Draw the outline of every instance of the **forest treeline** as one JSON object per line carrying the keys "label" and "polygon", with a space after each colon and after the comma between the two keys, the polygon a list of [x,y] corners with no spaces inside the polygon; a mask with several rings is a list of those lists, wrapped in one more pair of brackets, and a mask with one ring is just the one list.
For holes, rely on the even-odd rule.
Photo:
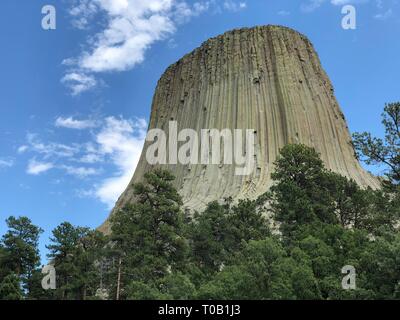
{"label": "forest treeline", "polygon": [[[11,217],[7,218],[8,231],[2,236],[0,244],[0,299],[197,299],[400,299],[400,102],[386,105],[383,120],[386,134],[384,139],[375,138],[369,133],[354,133],[353,143],[359,158],[369,164],[382,164],[387,168],[380,190],[362,189],[354,181],[326,169],[318,153],[312,148],[299,144],[287,145],[281,151],[272,174],[273,187],[257,199],[234,202],[230,199],[209,203],[203,212],[192,215],[183,209],[181,197],[173,186],[174,177],[170,172],[159,169],[146,174],[144,182],[134,185],[136,202],[125,207],[113,216],[111,222],[111,234],[107,236],[98,231],[64,222],[54,229],[48,247],[48,257],[55,267],[57,289],[43,291],[38,242],[42,230],[26,217]],[[343,290],[341,269],[346,265],[355,267],[356,285],[354,289]]]}

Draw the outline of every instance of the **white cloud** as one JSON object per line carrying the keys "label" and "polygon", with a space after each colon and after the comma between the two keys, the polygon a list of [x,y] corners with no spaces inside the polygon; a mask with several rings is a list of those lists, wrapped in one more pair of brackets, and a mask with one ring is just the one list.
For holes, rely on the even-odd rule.
{"label": "white cloud", "polygon": [[52,163],[48,162],[39,162],[34,159],[31,159],[29,162],[27,170],[27,173],[31,175],[38,175],[42,173],[46,172],[54,167],[54,166]]}
{"label": "white cloud", "polygon": [[44,143],[40,140],[36,134],[31,133],[27,135],[27,146],[22,146],[24,152],[28,150],[37,153],[41,154],[45,159],[54,158],[71,158],[75,156],[80,150],[80,146],[77,144],[68,145],[64,144],[51,142],[49,143]]}
{"label": "white cloud", "polygon": [[100,162],[104,159],[103,158],[101,155],[94,153],[88,153],[90,154],[86,154],[79,159],[79,162],[83,163],[92,164]]}
{"label": "white cloud", "polygon": [[[108,22],[107,27],[90,40],[91,46],[76,59],[66,59],[63,63],[72,67],[61,81],[72,90],[72,95],[77,95],[96,86],[97,82],[92,73],[129,70],[144,60],[145,53],[154,42],[165,39],[176,30],[173,18],[173,10],[175,1],[171,0],[94,0],[97,6],[97,10],[106,15]],[[88,17],[78,7],[71,9],[76,13],[74,18],[78,17],[83,14],[84,20]],[[189,15],[188,11],[181,8],[182,14]]]}
{"label": "white cloud", "polygon": [[94,195],[111,208],[128,185],[132,177],[138,162],[143,146],[147,128],[147,123],[143,119],[139,119],[135,122],[110,117],[106,119],[106,125],[102,131],[97,135],[96,140],[102,153],[110,156],[114,164],[117,168],[117,172],[113,177],[105,179],[96,189]]}
{"label": "white cloud", "polygon": [[321,6],[321,5],[327,1],[324,0],[309,0],[308,2],[301,5],[301,10],[305,12],[311,12],[315,10]]}
{"label": "white cloud", "polygon": [[86,177],[99,174],[99,170],[98,170],[94,168],[76,167],[63,165],[63,166],[59,167],[67,172],[67,174],[75,176],[79,178],[86,178]]}
{"label": "white cloud", "polygon": [[247,8],[247,6],[246,2],[239,2],[231,0],[225,0],[223,5],[224,9],[228,10],[229,11],[236,12]]}
{"label": "white cloud", "polygon": [[28,150],[29,147],[27,145],[24,145],[20,146],[17,150],[17,152],[21,154]]}
{"label": "white cloud", "polygon": [[97,2],[92,0],[73,0],[73,4],[69,11],[72,18],[71,22],[74,27],[82,30],[87,28],[90,21],[94,16],[98,10]]}
{"label": "white cloud", "polygon": [[[89,132],[89,140],[85,142],[68,144],[51,142],[42,142],[36,134],[27,134],[27,144],[23,146],[23,151],[33,153],[34,158],[28,162],[27,174],[38,175],[52,169],[80,179],[91,178],[92,186],[86,189],[84,195],[89,195],[98,199],[109,207],[113,206],[118,198],[125,189],[133,175],[139,159],[143,146],[147,130],[147,122],[143,119],[128,120],[121,117],[107,117],[103,119],[96,120],[96,127],[89,126],[91,120],[82,119],[77,122],[71,117],[59,118],[66,121],[55,121],[55,127],[70,127],[82,129],[94,129]],[[107,170],[103,169],[107,165]]]}
{"label": "white cloud", "polygon": [[304,12],[312,12],[321,7],[324,3],[329,2],[333,5],[338,6],[340,6],[348,4],[359,4],[368,2],[369,0],[319,0],[308,0],[307,2],[302,4],[300,9]]}
{"label": "white cloud", "polygon": [[331,3],[334,5],[341,6],[339,5],[356,4],[365,3],[369,1],[370,0],[331,0]]}
{"label": "white cloud", "polygon": [[74,96],[78,95],[83,92],[95,87],[98,83],[96,79],[92,76],[84,73],[80,71],[74,71],[66,74],[61,80],[61,82],[71,89],[71,94]]}
{"label": "white cloud", "polygon": [[96,121],[92,120],[79,120],[75,119],[72,117],[62,118],[64,117],[58,117],[55,122],[55,126],[57,127],[61,127],[71,129],[77,129],[81,130],[84,129],[93,128],[97,126],[97,125]]}
{"label": "white cloud", "polygon": [[278,12],[278,15],[283,16],[289,16],[291,13],[290,12],[285,10],[282,10]]}
{"label": "white cloud", "polygon": [[[62,63],[69,68],[61,81],[70,88],[73,95],[77,95],[93,88],[99,83],[94,74],[104,72],[127,71],[144,61],[146,52],[155,42],[169,39],[176,31],[179,24],[189,21],[191,17],[197,16],[207,11],[212,6],[220,8],[216,0],[198,1],[191,4],[183,0],[92,0],[90,5],[88,0],[74,0],[70,13],[78,28],[84,28],[96,13],[100,13],[106,17],[107,23],[103,30],[88,39],[88,47],[78,57],[65,59]],[[231,11],[238,11],[247,7],[246,2],[239,2],[231,0],[224,0],[223,9]]]}
{"label": "white cloud", "polygon": [[189,21],[192,17],[196,17],[205,12],[209,10],[211,6],[215,4],[214,1],[216,0],[211,0],[209,1],[202,2],[198,2],[194,3],[191,7],[188,3],[184,2],[177,2],[175,6],[175,9],[172,16],[172,20],[179,24],[181,24]]}
{"label": "white cloud", "polygon": [[388,10],[382,13],[376,14],[374,17],[375,19],[380,20],[386,20],[390,18],[393,14],[393,10],[392,9],[388,9]]}
{"label": "white cloud", "polygon": [[0,169],[3,168],[9,168],[13,166],[14,164],[14,160],[10,159],[0,158]]}

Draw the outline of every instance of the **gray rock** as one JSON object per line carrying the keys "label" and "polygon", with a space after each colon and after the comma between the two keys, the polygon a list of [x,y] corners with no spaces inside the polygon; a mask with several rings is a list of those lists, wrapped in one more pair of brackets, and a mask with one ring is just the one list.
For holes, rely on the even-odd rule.
{"label": "gray rock", "polygon": [[[178,129],[191,128],[197,131],[208,128],[225,129],[253,129],[256,136],[256,170],[249,176],[235,176],[235,165],[162,165],[166,169],[171,170],[176,177],[175,184],[183,198],[185,207],[192,210],[202,210],[209,201],[232,197],[236,200],[243,198],[255,198],[269,189],[272,183],[270,175],[273,170],[273,163],[283,146],[290,143],[301,143],[314,147],[320,154],[328,169],[353,179],[361,186],[379,188],[379,180],[361,168],[355,156],[349,132],[342,112],[334,95],[334,89],[310,41],[303,35],[289,28],[278,26],[263,26],[230,31],[217,37],[210,39],[167,69],[158,82],[153,101],[149,128],[161,128],[167,131],[169,119],[178,121]],[[143,179],[144,173],[154,168],[145,160],[147,142],[130,185],[118,200],[112,213],[127,203],[134,201],[131,185]],[[109,232],[109,224],[107,220],[99,229],[105,232]]]}

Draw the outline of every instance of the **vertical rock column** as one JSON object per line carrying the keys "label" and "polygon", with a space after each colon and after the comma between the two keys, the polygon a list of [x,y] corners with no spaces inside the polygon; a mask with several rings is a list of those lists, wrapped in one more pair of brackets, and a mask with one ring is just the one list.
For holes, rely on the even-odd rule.
{"label": "vertical rock column", "polygon": [[[291,29],[277,26],[264,26],[230,31],[220,36],[210,39],[167,69],[158,82],[152,105],[149,129],[157,128],[162,129],[168,134],[169,120],[178,121],[178,130],[189,128],[196,130],[200,136],[200,129],[253,129],[256,134],[256,169],[248,176],[235,175],[235,165],[180,165],[162,165],[166,169],[171,170],[176,177],[175,184],[183,198],[185,207],[195,210],[202,210],[208,202],[229,197],[238,198],[254,198],[268,190],[272,183],[270,174],[273,170],[273,164],[281,148],[288,143],[302,143],[316,148],[329,169],[353,179],[362,186],[379,187],[377,179],[362,169],[354,154],[349,133],[344,116],[336,100],[331,82],[322,67],[313,46],[306,37]],[[146,160],[146,143],[136,170],[129,186],[119,199],[113,211],[134,200],[131,185],[143,179],[143,174],[153,168]],[[107,232],[107,221],[100,229]]]}

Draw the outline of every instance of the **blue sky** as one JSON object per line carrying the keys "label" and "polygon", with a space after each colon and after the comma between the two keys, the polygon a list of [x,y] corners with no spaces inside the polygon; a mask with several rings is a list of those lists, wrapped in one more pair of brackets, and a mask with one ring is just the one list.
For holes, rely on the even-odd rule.
{"label": "blue sky", "polygon": [[[209,38],[234,28],[257,25],[278,24],[294,28],[309,37],[319,54],[323,65],[333,82],[337,96],[352,131],[368,131],[381,136],[380,116],[384,103],[400,100],[400,40],[400,1],[396,0],[289,0],[78,0],[1,0],[0,36],[1,42],[0,67],[0,235],[6,231],[4,220],[11,215],[26,215],[45,230],[40,242],[42,255],[46,253],[45,246],[53,228],[65,220],[77,225],[96,227],[103,222],[114,202],[132,176],[142,145],[150,112],[152,96],[158,79],[168,66]],[[353,4],[357,11],[357,30],[341,29],[341,10],[344,4]],[[55,30],[42,30],[42,7],[46,5],[53,5],[56,9],[57,26]]]}

